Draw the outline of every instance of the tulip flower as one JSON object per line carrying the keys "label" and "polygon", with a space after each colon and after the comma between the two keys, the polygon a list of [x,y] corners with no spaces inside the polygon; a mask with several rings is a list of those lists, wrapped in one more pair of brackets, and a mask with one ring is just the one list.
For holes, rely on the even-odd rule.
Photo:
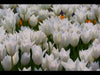
{"label": "tulip flower", "polygon": [[61,43],[61,44],[63,47],[67,47],[70,43],[70,39],[71,41],[69,33],[66,32],[62,34]]}
{"label": "tulip flower", "polygon": [[21,63],[23,66],[27,65],[30,61],[30,53],[24,52],[21,57]]}
{"label": "tulip flower", "polygon": [[52,52],[55,58],[59,58],[59,53],[58,49],[57,49],[53,47],[53,48]]}
{"label": "tulip flower", "polygon": [[10,71],[12,68],[12,63],[11,56],[8,55],[4,57],[4,58],[1,62],[2,66],[5,71]]}
{"label": "tulip flower", "polygon": [[21,43],[21,51],[24,52],[30,52],[30,47],[31,49],[32,43],[28,40],[22,40]]}
{"label": "tulip flower", "polygon": [[6,48],[9,55],[13,56],[18,50],[18,45],[16,40],[6,40],[5,45],[6,43]]}
{"label": "tulip flower", "polygon": [[42,56],[43,58],[42,53],[42,49],[38,46],[34,45],[33,47],[32,45],[32,58],[34,62],[36,65],[40,65],[42,62]]}
{"label": "tulip flower", "polygon": [[37,25],[38,21],[38,17],[37,17],[34,15],[32,15],[29,20],[29,24],[33,27],[35,27]]}
{"label": "tulip flower", "polygon": [[90,31],[90,30],[86,31],[83,31],[81,34],[81,38],[84,44],[86,44],[91,40],[92,36],[91,32]]}
{"label": "tulip flower", "polygon": [[71,33],[70,41],[71,39],[70,43],[73,47],[77,46],[79,41],[79,35],[75,32]]}
{"label": "tulip flower", "polygon": [[66,51],[64,50],[66,49],[62,48],[59,54],[60,54],[60,59],[65,62],[67,62],[70,57],[70,56],[69,53],[70,55],[70,50]]}
{"label": "tulip flower", "polygon": [[80,59],[86,61],[84,62],[89,62],[94,60],[94,58],[92,52],[94,52],[90,49],[88,50],[86,50],[82,51],[84,50],[80,51],[79,52]]}
{"label": "tulip flower", "polygon": [[56,59],[54,60],[53,61],[49,63],[49,71],[57,71],[59,68],[59,63]]}

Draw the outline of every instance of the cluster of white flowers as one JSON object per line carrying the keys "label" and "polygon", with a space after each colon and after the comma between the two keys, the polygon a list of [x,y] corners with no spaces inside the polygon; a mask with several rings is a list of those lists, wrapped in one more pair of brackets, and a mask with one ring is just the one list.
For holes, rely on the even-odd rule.
{"label": "cluster of white flowers", "polygon": [[100,61],[100,5],[92,4],[91,5],[87,4],[69,4],[71,5],[65,4],[16,4],[1,4],[0,13],[0,70],[3,71],[54,71],[100,71],[100,65],[99,67]]}

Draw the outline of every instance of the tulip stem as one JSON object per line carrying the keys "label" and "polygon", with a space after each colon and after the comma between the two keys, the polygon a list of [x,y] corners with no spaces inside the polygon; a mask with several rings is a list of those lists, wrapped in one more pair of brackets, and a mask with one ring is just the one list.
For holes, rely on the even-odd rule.
{"label": "tulip stem", "polygon": [[32,58],[32,50],[30,50],[30,62],[31,70],[33,71],[34,70],[34,66]]}

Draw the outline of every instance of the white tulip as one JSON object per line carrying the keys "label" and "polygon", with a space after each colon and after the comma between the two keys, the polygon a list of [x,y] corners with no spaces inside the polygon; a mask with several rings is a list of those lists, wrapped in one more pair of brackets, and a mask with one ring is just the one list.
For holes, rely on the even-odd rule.
{"label": "white tulip", "polygon": [[70,17],[74,11],[74,7],[71,5],[69,6],[68,7],[67,12],[69,13],[66,13],[66,16]]}
{"label": "white tulip", "polygon": [[30,52],[30,49],[32,45],[31,41],[27,40],[22,40],[21,43],[21,51],[24,52]]}
{"label": "white tulip", "polygon": [[60,59],[65,62],[67,62],[70,57],[70,54],[69,56],[70,52],[70,49],[67,51],[66,52],[64,48],[62,48],[59,54],[60,54]]}
{"label": "white tulip", "polygon": [[30,7],[31,8],[28,8],[26,13],[25,16],[25,21],[28,21],[30,18],[35,12],[36,11],[32,11],[34,10]]}
{"label": "white tulip", "polygon": [[36,65],[40,65],[42,62],[42,58],[43,56],[41,47],[39,46],[34,45],[33,47],[32,45],[32,58],[34,62]]}
{"label": "white tulip", "polygon": [[[27,13],[26,14],[29,16],[31,15],[29,13],[34,13],[35,15],[38,15],[38,10],[40,10],[40,6],[39,5],[35,5],[35,4],[30,6],[29,8],[27,9]],[[28,12],[30,12],[28,13]],[[29,15],[28,14],[29,14]]]}
{"label": "white tulip", "polygon": [[93,21],[94,20],[96,19],[95,15],[95,11],[93,10],[87,12],[88,19]]}
{"label": "white tulip", "polygon": [[69,14],[69,11],[70,13],[69,8],[71,5],[70,6],[65,4],[64,4],[60,6],[62,7],[60,8],[64,11],[63,12],[67,14],[66,12],[68,12]]}
{"label": "white tulip", "polygon": [[100,55],[100,44],[96,45],[96,46],[97,47],[93,46],[93,52],[92,53],[94,58],[98,58]]}
{"label": "white tulip", "polygon": [[61,43],[61,39],[62,33],[57,31],[56,30],[53,34],[53,39],[55,44],[59,45]]}
{"label": "white tulip", "polygon": [[21,18],[24,20],[26,18],[24,17],[27,11],[28,5],[24,4],[25,5],[21,5],[19,4],[17,8],[17,13],[20,13]]}
{"label": "white tulip", "polygon": [[3,59],[7,54],[6,49],[4,44],[0,44],[0,61],[4,60]]}
{"label": "white tulip", "polygon": [[72,59],[68,59],[68,61],[66,63],[62,61],[61,60],[61,64],[65,69],[67,71],[74,71],[75,69],[75,61],[74,63]]}
{"label": "white tulip", "polygon": [[53,23],[52,25],[51,23],[53,22],[50,21],[51,19],[47,20],[44,20],[43,23],[40,23],[39,30],[43,31],[46,35],[49,35],[53,33],[54,29]]}
{"label": "white tulip", "polygon": [[84,50],[80,51],[79,52],[80,59],[86,61],[84,62],[89,62],[94,60],[92,52],[94,52],[90,49],[86,50],[82,51]]}
{"label": "white tulip", "polygon": [[75,19],[80,23],[84,23],[86,19],[86,14],[82,11],[76,10],[75,15]]}
{"label": "white tulip", "polygon": [[16,65],[18,63],[19,59],[19,52],[17,51],[12,58],[13,62],[13,65]]}
{"label": "white tulip", "polygon": [[91,71],[97,71],[95,70],[99,69],[99,62],[92,62],[91,60],[89,67],[93,70]]}
{"label": "white tulip", "polygon": [[71,32],[70,43],[73,47],[76,47],[78,44],[79,40],[79,36],[76,32],[73,32],[72,34]]}
{"label": "white tulip", "polygon": [[86,44],[91,40],[92,36],[90,30],[86,31],[83,31],[81,34],[81,38],[84,44]]}
{"label": "white tulip", "polygon": [[57,50],[54,46],[52,52],[55,58],[59,58],[59,53],[58,48]]}
{"label": "white tulip", "polygon": [[8,55],[4,57],[3,61],[1,61],[2,66],[5,71],[10,71],[12,68],[12,63],[11,56]]}
{"label": "white tulip", "polygon": [[[35,44],[38,44],[36,45],[41,44],[42,44],[46,42],[47,41],[47,37],[46,37],[45,33],[42,32],[42,31],[38,31],[31,34],[31,40],[35,42]],[[34,35],[33,36],[33,34],[34,34]]]}
{"label": "white tulip", "polygon": [[87,71],[91,70],[86,67],[87,64],[88,63],[83,61],[85,60],[79,61],[78,57],[75,62],[75,70],[78,71]]}
{"label": "white tulip", "polygon": [[98,37],[98,30],[96,26],[95,25],[92,29],[91,27],[92,39],[94,39]]}
{"label": "white tulip", "polygon": [[54,55],[51,53],[50,55],[46,54],[45,58],[46,56],[46,60],[47,64],[50,64],[48,63],[54,60]]}
{"label": "white tulip", "polygon": [[49,11],[47,10],[41,10],[39,11],[38,12],[39,20],[45,20],[49,15]]}
{"label": "white tulip", "polygon": [[45,59],[46,57],[45,62],[45,66],[46,68],[45,69],[49,70],[49,66],[50,62],[54,61],[54,55],[51,53],[50,55],[46,54]]}
{"label": "white tulip", "polygon": [[95,12],[95,16],[98,16],[98,5],[94,4],[93,3],[92,8]]}
{"label": "white tulip", "polygon": [[23,66],[27,65],[30,61],[30,53],[24,52],[22,56],[21,57],[21,63]]}
{"label": "white tulip", "polygon": [[53,5],[53,8],[52,8],[55,14],[58,15],[60,14],[61,10],[61,5]]}
{"label": "white tulip", "polygon": [[51,61],[49,64],[49,71],[57,71],[59,68],[59,64],[61,64],[57,61],[59,60],[54,59],[56,60]]}
{"label": "white tulip", "polygon": [[94,28],[96,27],[92,24],[94,23],[82,23],[80,27],[81,27],[82,32],[85,31],[92,30],[90,29]]}
{"label": "white tulip", "polygon": [[12,39],[13,40],[6,40],[5,45],[6,43],[6,48],[9,55],[13,56],[18,50],[18,46],[17,41]]}
{"label": "white tulip", "polygon": [[4,26],[4,28],[8,31],[6,32],[14,33],[15,29],[16,19],[16,15],[12,12],[11,12],[6,15],[8,16],[5,16],[5,18],[3,22]]}
{"label": "white tulip", "polygon": [[70,36],[69,33],[66,32],[62,34],[61,43],[63,47],[67,47],[69,45],[71,38],[70,40]]}
{"label": "white tulip", "polygon": [[32,15],[29,20],[30,25],[33,27],[37,25],[38,21],[38,17],[37,17],[34,15]]}

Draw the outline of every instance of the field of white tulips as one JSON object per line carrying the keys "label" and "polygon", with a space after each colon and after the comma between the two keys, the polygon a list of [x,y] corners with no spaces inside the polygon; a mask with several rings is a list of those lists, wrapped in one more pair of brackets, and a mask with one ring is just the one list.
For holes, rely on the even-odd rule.
{"label": "field of white tulips", "polygon": [[0,4],[0,71],[100,71],[100,5],[92,4]]}

